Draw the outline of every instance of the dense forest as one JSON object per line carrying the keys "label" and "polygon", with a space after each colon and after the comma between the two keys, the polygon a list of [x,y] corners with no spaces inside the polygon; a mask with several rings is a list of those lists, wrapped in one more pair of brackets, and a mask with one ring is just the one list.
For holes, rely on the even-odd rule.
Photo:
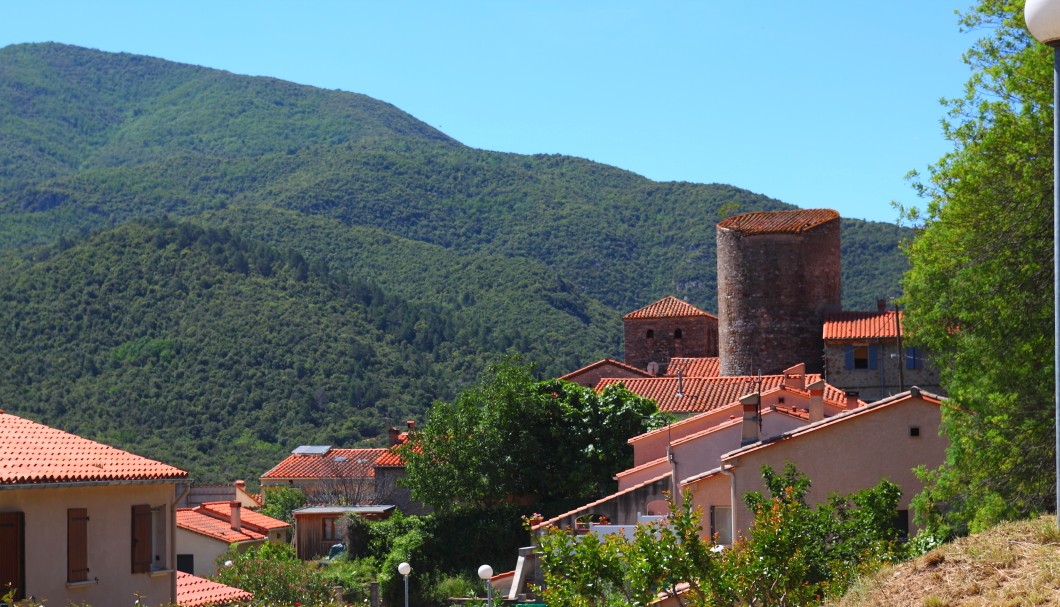
{"label": "dense forest", "polygon": [[[351,446],[379,439],[388,417],[417,416],[434,400],[450,398],[473,381],[485,364],[512,350],[539,364],[541,376],[561,374],[605,356],[621,356],[621,315],[670,293],[709,311],[716,311],[714,223],[739,212],[793,207],[726,184],[657,183],[618,168],[568,156],[506,154],[469,148],[390,105],[364,96],[129,55],[48,43],[0,48],[0,407],[191,469],[199,480],[229,480],[232,473],[253,479],[296,444],[315,442]],[[905,264],[896,246],[903,234],[894,225],[843,220],[843,302],[848,309],[872,308],[877,297],[895,295]]]}

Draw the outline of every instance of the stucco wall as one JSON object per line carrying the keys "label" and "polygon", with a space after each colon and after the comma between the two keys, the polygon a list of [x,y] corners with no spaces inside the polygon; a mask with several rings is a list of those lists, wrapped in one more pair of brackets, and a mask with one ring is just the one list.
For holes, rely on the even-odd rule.
{"label": "stucco wall", "polygon": [[[788,461],[794,462],[799,470],[810,478],[812,484],[807,496],[807,503],[817,503],[827,499],[828,494],[838,492],[845,494],[874,486],[884,477],[901,486],[902,494],[899,509],[908,509],[911,498],[922,489],[922,484],[911,471],[917,466],[937,467],[944,459],[946,440],[938,434],[941,415],[940,406],[917,398],[911,398],[834,424],[823,426],[799,437],[776,442],[762,448],[743,453],[733,459],[737,502],[734,506],[735,525],[740,532],[751,524],[751,514],[739,497],[750,491],[766,492],[759,469],[766,464],[780,471]],[[911,427],[919,428],[919,437],[910,436]]]}
{"label": "stucco wall", "polygon": [[[172,504],[175,498],[174,483],[161,484],[21,489],[0,488],[0,512],[24,512],[25,535],[26,596],[47,600],[49,605],[88,604],[95,606],[116,605],[131,605],[138,595],[148,606],[175,602],[175,581],[174,518]],[[165,506],[167,523],[165,532],[167,549],[158,562],[163,572],[132,574],[132,505]],[[67,508],[86,508],[88,513],[88,552],[89,582],[68,586],[66,581],[67,545]]]}

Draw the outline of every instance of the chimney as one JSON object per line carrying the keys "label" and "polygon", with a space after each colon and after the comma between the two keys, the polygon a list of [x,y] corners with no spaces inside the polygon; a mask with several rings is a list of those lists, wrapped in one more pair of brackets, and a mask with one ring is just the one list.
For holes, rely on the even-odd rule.
{"label": "chimney", "polygon": [[400,443],[399,436],[399,430],[393,426],[388,429],[389,441],[389,446],[395,446]]}
{"label": "chimney", "polygon": [[878,312],[887,312],[887,303],[886,299],[877,299],[877,304]]}
{"label": "chimney", "polygon": [[805,363],[800,363],[783,371],[784,377],[783,383],[785,387],[800,389],[805,389],[805,374],[806,372]]}
{"label": "chimney", "polygon": [[809,421],[812,423],[824,419],[824,400],[823,396],[825,383],[824,380],[819,380],[807,386],[810,392],[809,413]]}
{"label": "chimney", "polygon": [[416,429],[416,421],[414,420],[407,420],[406,423],[407,429],[410,433]]}
{"label": "chimney", "polygon": [[237,501],[233,501],[229,503],[231,513],[230,524],[233,531],[241,531],[241,503]]}
{"label": "chimney", "polygon": [[237,480],[234,482],[234,486],[237,490],[241,490],[245,491],[245,488],[246,484],[244,480]]}
{"label": "chimney", "polygon": [[858,407],[859,393],[858,391],[845,391],[846,401],[846,409],[850,410]]}
{"label": "chimney", "polygon": [[757,392],[744,396],[740,400],[742,406],[743,416],[741,447],[759,441],[759,430],[761,421],[760,416],[760,396]]}

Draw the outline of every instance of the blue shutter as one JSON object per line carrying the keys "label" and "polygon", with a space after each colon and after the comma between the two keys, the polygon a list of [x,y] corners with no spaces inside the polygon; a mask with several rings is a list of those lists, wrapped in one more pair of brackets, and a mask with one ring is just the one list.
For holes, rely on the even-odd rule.
{"label": "blue shutter", "polygon": [[869,361],[869,369],[877,369],[878,363],[878,355],[879,345],[872,345],[868,347]]}
{"label": "blue shutter", "polygon": [[913,370],[922,368],[921,351],[917,348],[907,348],[906,353],[907,369]]}
{"label": "blue shutter", "polygon": [[848,345],[845,349],[845,370],[852,370],[854,367],[854,347]]}

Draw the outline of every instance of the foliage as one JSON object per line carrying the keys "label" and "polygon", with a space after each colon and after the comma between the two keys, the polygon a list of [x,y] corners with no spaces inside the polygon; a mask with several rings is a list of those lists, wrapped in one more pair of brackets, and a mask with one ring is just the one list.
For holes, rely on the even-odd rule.
{"label": "foliage", "polygon": [[[217,561],[219,566],[212,580],[254,593],[255,601],[286,605],[304,604],[309,605],[329,605],[332,601],[329,582],[323,574],[315,565],[298,560],[291,546],[285,544],[265,543],[260,546],[242,550],[231,549],[220,556]],[[229,560],[232,564],[226,565]]]}
{"label": "foliage", "polygon": [[491,366],[480,383],[463,392],[454,402],[435,402],[423,427],[401,448],[407,463],[406,483],[415,499],[443,510],[466,506],[483,507],[514,500],[546,502],[560,497],[595,497],[610,486],[611,475],[632,463],[632,452],[625,440],[663,423],[653,402],[635,395],[618,385],[601,392],[560,380],[534,381],[531,367],[511,361]]}
{"label": "foliage", "polygon": [[817,605],[826,597],[839,596],[857,575],[905,556],[893,525],[900,493],[896,485],[885,480],[875,487],[847,496],[830,496],[829,501],[811,508],[803,501],[810,482],[789,464],[781,474],[765,466],[763,472],[770,498],[753,492],[744,497],[755,518],[747,535],[725,551],[714,549],[701,536],[699,513],[691,510],[691,499],[676,507],[667,522],[637,526],[632,542],[621,536],[575,535],[553,528],[540,538],[545,579],[544,600],[555,607],[596,607],[645,605],[660,594],[679,595],[684,604],[697,606],[743,604],[767,606]]}
{"label": "foliage", "polygon": [[960,19],[964,30],[985,32],[964,57],[974,71],[961,98],[948,100],[949,118],[942,127],[955,148],[931,167],[927,181],[915,177],[915,185],[927,202],[925,210],[905,209],[906,217],[923,225],[906,249],[912,266],[904,281],[909,338],[935,354],[950,401],[943,413],[943,432],[951,439],[946,461],[939,470],[925,474],[929,485],[916,501],[918,514],[936,536],[982,529],[996,521],[1053,509],[1055,502],[1054,466],[1052,269],[1051,50],[1033,41],[1023,23],[1022,2],[982,0]]}
{"label": "foliage", "polygon": [[262,495],[265,503],[258,512],[267,516],[290,523],[294,523],[292,511],[302,507],[306,504],[306,496],[300,489],[285,487],[270,487],[263,489]]}

